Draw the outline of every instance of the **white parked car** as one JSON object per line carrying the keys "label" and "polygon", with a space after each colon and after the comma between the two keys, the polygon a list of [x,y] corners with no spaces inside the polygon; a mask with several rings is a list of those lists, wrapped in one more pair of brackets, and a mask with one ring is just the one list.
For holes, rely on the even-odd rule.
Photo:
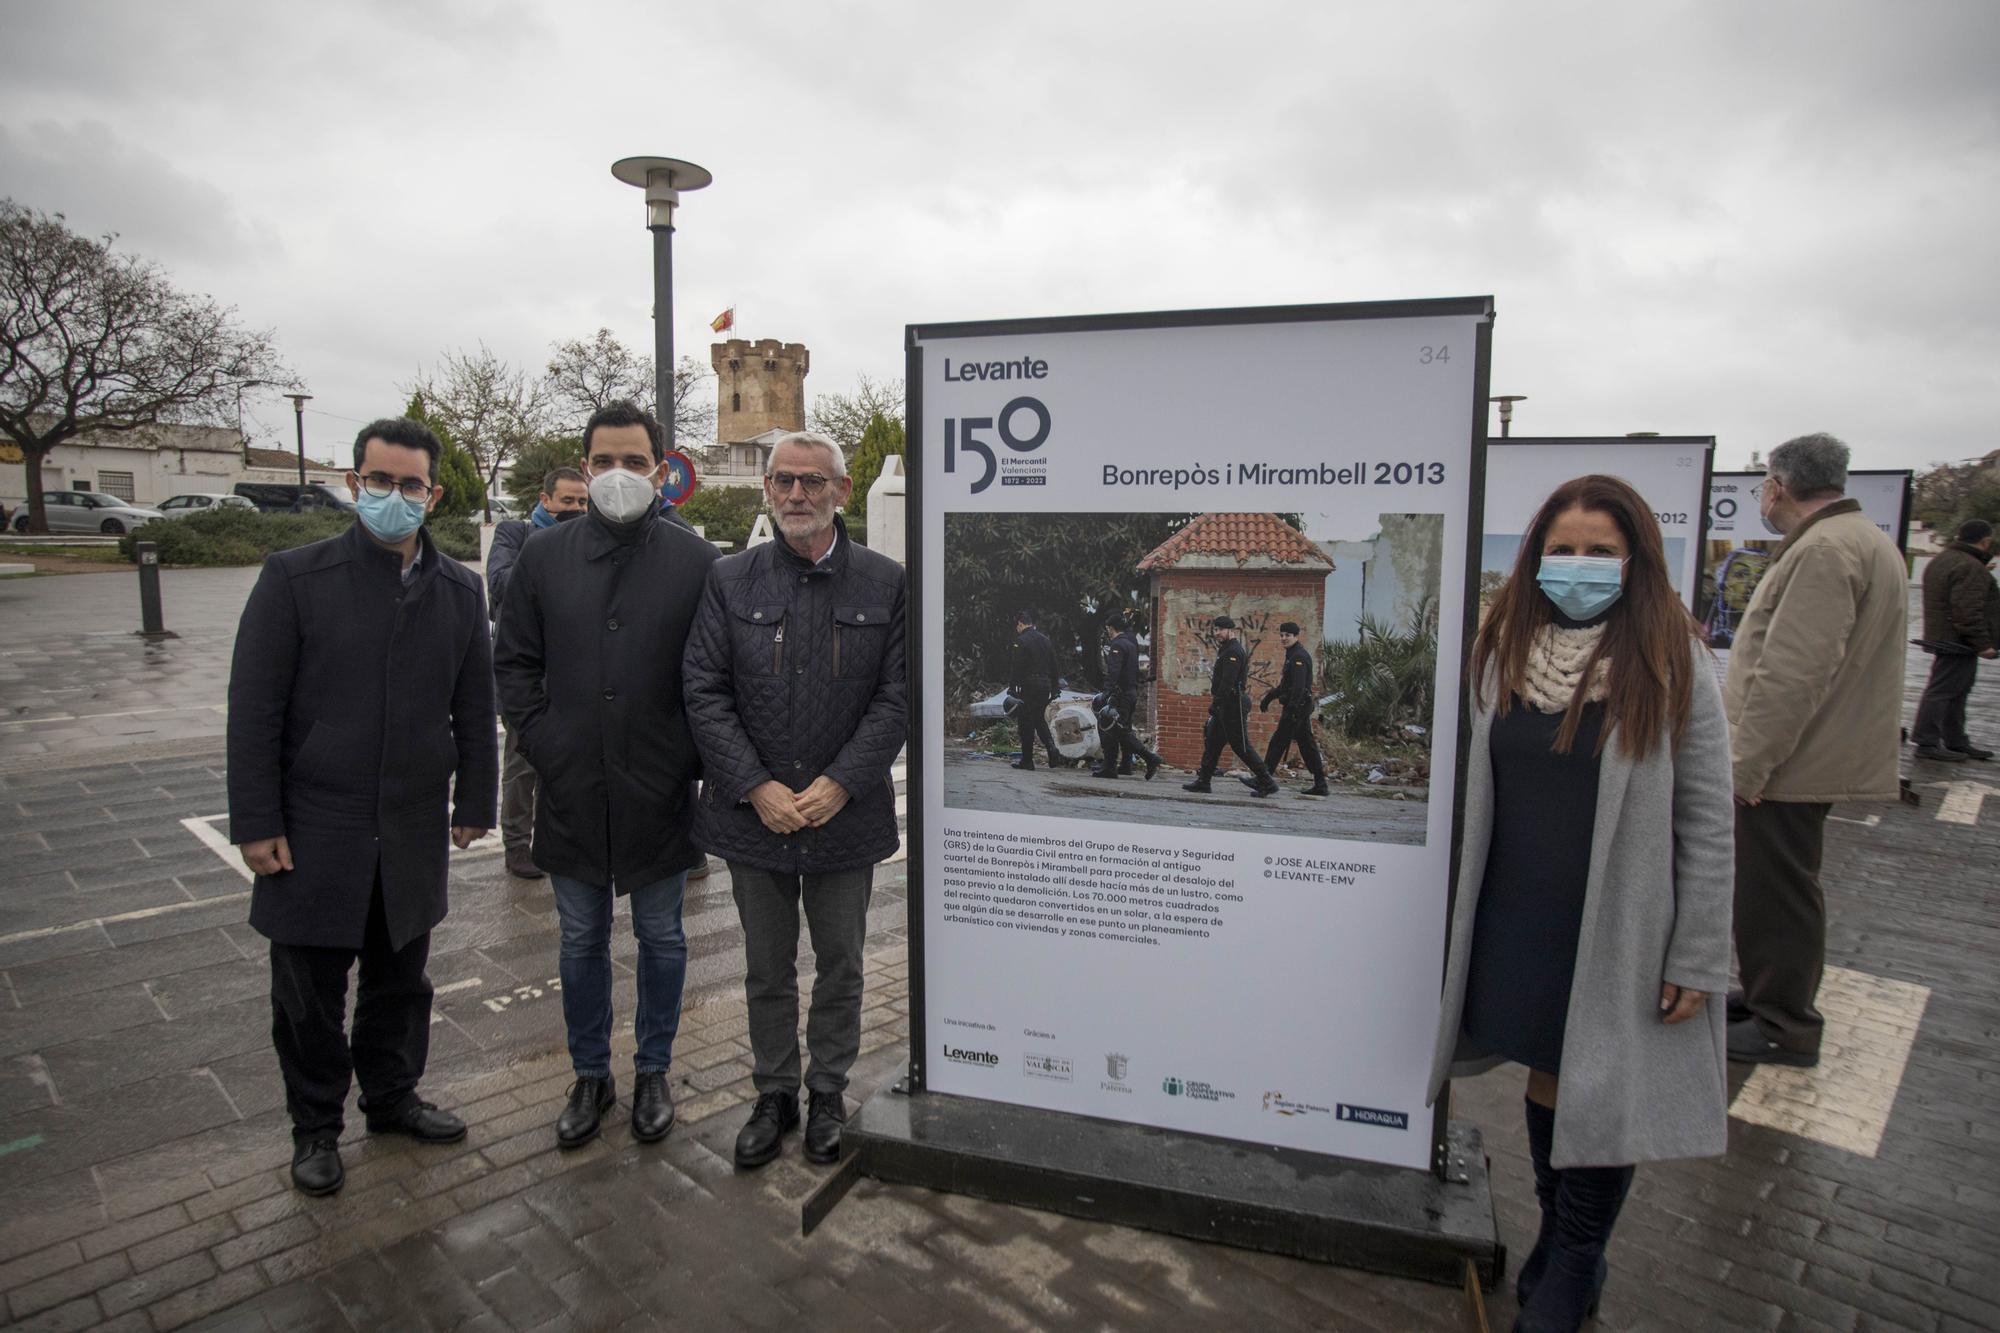
{"label": "white parked car", "polygon": [[[164,517],[159,510],[136,506],[118,497],[103,492],[81,491],[50,491],[43,493],[48,529],[52,533],[99,533],[107,535],[121,535],[145,523]],[[12,523],[16,532],[27,533],[30,516],[28,503],[23,501]]]}
{"label": "white parked car", "polygon": [[157,506],[162,517],[177,518],[214,509],[240,509],[255,512],[257,507],[248,499],[239,495],[219,493],[187,493],[175,495]]}

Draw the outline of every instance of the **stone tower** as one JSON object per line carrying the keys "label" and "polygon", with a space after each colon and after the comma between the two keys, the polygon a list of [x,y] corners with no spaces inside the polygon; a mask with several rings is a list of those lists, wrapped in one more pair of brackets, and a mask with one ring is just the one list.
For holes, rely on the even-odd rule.
{"label": "stone tower", "polygon": [[752,343],[742,338],[711,345],[711,364],[717,376],[717,438],[720,443],[744,442],[774,429],[786,432],[805,428],[804,380],[809,370],[809,350],[803,345],[764,338]]}

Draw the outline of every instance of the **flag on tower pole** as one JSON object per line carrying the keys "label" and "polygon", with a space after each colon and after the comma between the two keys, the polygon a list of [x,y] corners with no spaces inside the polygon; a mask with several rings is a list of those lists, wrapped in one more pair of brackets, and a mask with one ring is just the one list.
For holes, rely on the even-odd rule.
{"label": "flag on tower pole", "polygon": [[731,306],[715,318],[711,323],[712,330],[719,333],[733,328],[735,320],[735,307]]}

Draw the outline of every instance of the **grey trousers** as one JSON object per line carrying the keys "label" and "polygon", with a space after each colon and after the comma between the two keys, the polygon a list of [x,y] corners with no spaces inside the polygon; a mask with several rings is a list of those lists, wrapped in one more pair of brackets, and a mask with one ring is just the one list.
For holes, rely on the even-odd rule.
{"label": "grey trousers", "polygon": [[513,730],[503,724],[504,734],[500,821],[503,844],[507,849],[527,849],[532,841],[535,800],[538,782],[537,774],[518,750]]}
{"label": "grey trousers", "polygon": [[1792,1052],[1817,1054],[1824,1022],[1815,1002],[1824,967],[1826,916],[1824,895],[1819,879],[1829,804],[1765,801],[1754,807],[1736,806],[1736,860],[1733,929],[1747,1005],[1767,1039]]}
{"label": "grey trousers", "polygon": [[744,932],[748,968],[745,985],[754,1068],[752,1081],[759,1094],[778,1090],[796,1095],[801,1087],[797,969],[800,903],[802,899],[817,967],[805,1034],[812,1066],[804,1084],[815,1093],[841,1094],[858,1051],[863,990],[863,949],[874,866],[817,874],[787,874],[730,861],[732,890]]}

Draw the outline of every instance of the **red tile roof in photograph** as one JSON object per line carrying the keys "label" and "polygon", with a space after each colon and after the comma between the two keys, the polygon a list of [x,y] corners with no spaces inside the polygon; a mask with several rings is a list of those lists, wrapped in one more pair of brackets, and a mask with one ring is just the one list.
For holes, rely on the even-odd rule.
{"label": "red tile roof in photograph", "polygon": [[1138,562],[1138,570],[1149,571],[1172,568],[1186,562],[1212,566],[1217,558],[1234,559],[1239,565],[1256,561],[1287,565],[1317,565],[1331,570],[1333,562],[1319,547],[1273,513],[1209,513],[1196,518]]}

